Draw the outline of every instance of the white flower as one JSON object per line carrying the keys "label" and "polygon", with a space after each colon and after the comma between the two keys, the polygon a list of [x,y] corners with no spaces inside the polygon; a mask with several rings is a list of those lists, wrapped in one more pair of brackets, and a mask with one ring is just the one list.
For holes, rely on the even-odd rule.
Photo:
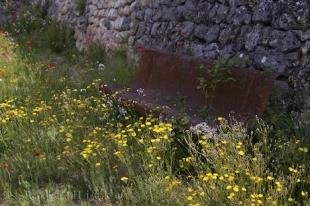
{"label": "white flower", "polygon": [[211,127],[205,122],[202,122],[194,126],[191,126],[190,129],[191,132],[197,135],[205,135],[209,138],[213,138],[216,134],[216,129]]}
{"label": "white flower", "polygon": [[100,71],[104,71],[105,69],[105,65],[101,63],[98,65],[98,70]]}
{"label": "white flower", "polygon": [[121,107],[119,109],[120,114],[125,115],[127,114],[127,110],[126,112],[125,108]]}
{"label": "white flower", "polygon": [[145,96],[144,91],[144,89],[140,88],[136,90],[139,95],[141,96]]}

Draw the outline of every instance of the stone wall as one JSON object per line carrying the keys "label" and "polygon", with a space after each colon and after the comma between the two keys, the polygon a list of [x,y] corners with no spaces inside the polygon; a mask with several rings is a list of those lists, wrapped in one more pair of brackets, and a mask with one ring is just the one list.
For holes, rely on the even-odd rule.
{"label": "stone wall", "polygon": [[[94,41],[110,49],[125,47],[132,49],[140,45],[152,48],[156,48],[200,57],[214,59],[236,57],[246,63],[248,67],[259,69],[270,69],[286,75],[294,77],[292,82],[294,86],[308,93],[305,98],[309,97],[310,83],[310,0],[304,0],[86,0],[86,9],[78,11],[76,2],[81,0],[50,0],[50,7],[49,12],[55,19],[73,27],[75,31],[76,44],[79,49],[84,49]],[[43,4],[48,0],[33,0],[32,2]]]}

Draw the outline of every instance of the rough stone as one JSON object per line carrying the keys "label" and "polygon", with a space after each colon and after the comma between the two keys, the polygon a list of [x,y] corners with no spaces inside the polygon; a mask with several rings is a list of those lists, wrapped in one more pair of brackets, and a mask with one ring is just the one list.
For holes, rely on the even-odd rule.
{"label": "rough stone", "polygon": [[217,40],[217,39],[219,35],[220,27],[219,25],[215,25],[211,27],[210,27],[207,32],[205,37],[204,37],[207,43],[213,42],[213,41]]}
{"label": "rough stone", "polygon": [[200,24],[201,25],[197,25],[195,28],[194,35],[200,39],[205,39],[205,36],[208,31],[208,27],[204,25]]}
{"label": "rough stone", "polygon": [[283,73],[286,71],[287,65],[288,64],[287,59],[283,53],[273,51],[269,51],[264,50],[264,51],[254,51],[251,58],[256,67],[263,69],[271,69],[279,73]]}
{"label": "rough stone", "polygon": [[116,21],[113,22],[112,25],[113,28],[118,31],[125,31],[130,29],[130,25],[131,19],[127,17],[119,17],[121,18],[117,18]]}
{"label": "rough stone", "polygon": [[278,30],[274,30],[271,34],[271,39],[269,44],[274,48],[282,52],[283,52],[300,48],[301,44],[296,35],[296,34],[290,31],[287,32]]}
{"label": "rough stone", "polygon": [[306,30],[308,31],[301,32],[300,38],[302,42],[303,41],[310,40],[310,30]]}
{"label": "rough stone", "polygon": [[187,38],[188,37],[190,37],[193,33],[195,28],[195,24],[191,22],[184,22],[183,25],[183,27],[181,31],[181,35]]}
{"label": "rough stone", "polygon": [[210,59],[214,59],[218,58],[220,50],[219,49],[219,45],[216,43],[212,43],[208,45],[205,48],[205,50],[204,57]]}
{"label": "rough stone", "polygon": [[262,30],[260,25],[258,25],[254,27],[251,32],[246,35],[245,46],[245,48],[249,51],[253,51],[256,46],[258,43],[260,39],[261,35],[261,30]]}
{"label": "rough stone", "polygon": [[194,22],[195,20],[195,18],[197,14],[196,12],[197,10],[195,6],[192,1],[186,1],[185,5],[184,5],[177,7],[177,13],[178,13],[180,17],[182,17],[186,20]]}
{"label": "rough stone", "polygon": [[225,44],[230,40],[234,39],[235,35],[233,34],[232,27],[229,27],[224,29],[220,32],[219,41],[223,46]]}
{"label": "rough stone", "polygon": [[228,18],[228,22],[231,22],[231,20],[234,25],[239,26],[242,24],[249,24],[251,21],[251,15],[245,6],[242,6],[238,8],[235,11],[235,13],[232,19],[229,19]]}
{"label": "rough stone", "polygon": [[261,22],[267,22],[271,21],[272,17],[271,15],[272,13],[272,0],[264,0],[260,2],[253,10],[254,11],[252,20],[254,21]]}
{"label": "rough stone", "polygon": [[219,54],[221,59],[227,59],[233,56],[234,54],[233,47],[234,49],[234,44],[231,44],[224,46],[224,48],[220,50]]}
{"label": "rough stone", "polygon": [[230,9],[226,6],[222,4],[220,4],[217,9],[216,12],[216,14],[214,18],[215,23],[219,23],[223,21],[227,15],[227,14],[229,10]]}
{"label": "rough stone", "polygon": [[309,53],[310,53],[310,41],[309,41],[305,42],[306,43],[302,46],[301,50],[303,55],[305,55]]}
{"label": "rough stone", "polygon": [[154,36],[158,34],[159,30],[159,29],[161,25],[160,23],[154,23],[154,24],[151,30],[151,35]]}

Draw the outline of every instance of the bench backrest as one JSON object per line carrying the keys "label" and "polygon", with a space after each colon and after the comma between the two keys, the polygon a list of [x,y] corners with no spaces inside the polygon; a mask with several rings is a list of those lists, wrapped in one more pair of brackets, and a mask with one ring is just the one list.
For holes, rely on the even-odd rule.
{"label": "bench backrest", "polygon": [[[216,116],[220,116],[227,117],[230,113],[234,112],[237,119],[245,121],[256,116],[261,116],[266,108],[273,86],[276,75],[271,73],[248,69],[234,68],[231,69],[231,77],[235,81],[228,81],[218,85],[213,92],[209,93],[210,98],[206,98],[202,90],[197,89],[198,83],[198,78],[201,77],[201,67],[207,71],[213,66],[215,62],[207,60],[203,60],[187,56],[180,55],[173,53],[164,52],[148,49],[141,49],[140,56],[139,67],[133,85],[137,87],[146,89],[157,90],[161,95],[166,96],[181,95],[186,97],[189,104],[200,107],[208,106],[212,108]],[[207,72],[202,76],[209,81],[210,77]]]}

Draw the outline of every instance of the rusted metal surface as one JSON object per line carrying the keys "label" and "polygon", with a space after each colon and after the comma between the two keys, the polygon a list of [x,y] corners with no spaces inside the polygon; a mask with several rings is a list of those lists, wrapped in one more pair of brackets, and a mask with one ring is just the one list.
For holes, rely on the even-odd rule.
{"label": "rusted metal surface", "polygon": [[[147,49],[140,49],[140,56],[139,67],[133,82],[127,87],[130,89],[123,89],[110,85],[102,86],[102,90],[107,93],[117,91],[120,98],[124,101],[133,103],[139,112],[144,113],[152,112],[158,115],[162,113],[170,117],[172,116],[177,117],[187,116],[193,124],[198,123],[205,120],[201,116],[201,110],[204,108],[211,108],[211,116],[216,117],[227,117],[232,114],[237,120],[247,122],[256,117],[260,117],[263,113],[270,97],[276,75],[255,70],[232,68],[230,74],[234,81],[230,81],[219,84],[214,90],[208,92],[208,99],[202,90],[197,89],[199,76],[210,81],[210,76],[208,72],[214,63],[213,61],[197,59],[172,53],[163,52]],[[201,67],[206,71],[201,74]]]}

